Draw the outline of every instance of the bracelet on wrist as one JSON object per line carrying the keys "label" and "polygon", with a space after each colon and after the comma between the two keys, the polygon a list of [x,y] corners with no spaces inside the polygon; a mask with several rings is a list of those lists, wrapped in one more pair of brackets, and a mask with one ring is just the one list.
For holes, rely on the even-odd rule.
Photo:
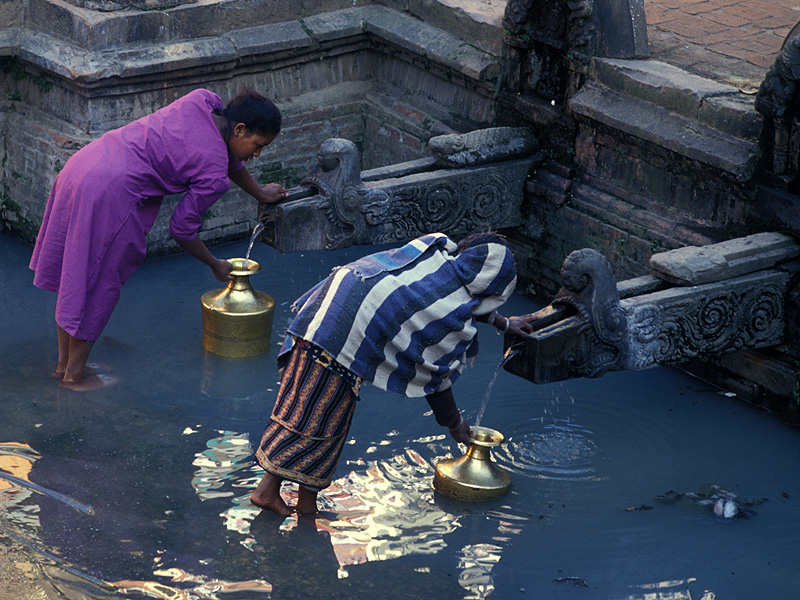
{"label": "bracelet on wrist", "polygon": [[502,335],[506,333],[508,330],[510,325],[510,321],[507,317],[502,317],[505,319],[505,323],[503,328],[501,329],[498,328],[497,333],[498,335]]}
{"label": "bracelet on wrist", "polygon": [[451,431],[455,431],[462,425],[463,421],[463,416],[459,415],[459,421],[455,427],[449,427],[448,429]]}

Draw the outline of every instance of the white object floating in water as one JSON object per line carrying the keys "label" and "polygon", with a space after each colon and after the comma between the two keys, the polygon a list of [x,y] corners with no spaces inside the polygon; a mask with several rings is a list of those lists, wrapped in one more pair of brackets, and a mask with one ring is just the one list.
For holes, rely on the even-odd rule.
{"label": "white object floating in water", "polygon": [[715,515],[728,519],[734,518],[738,513],[738,508],[734,500],[719,498],[714,505],[714,511]]}

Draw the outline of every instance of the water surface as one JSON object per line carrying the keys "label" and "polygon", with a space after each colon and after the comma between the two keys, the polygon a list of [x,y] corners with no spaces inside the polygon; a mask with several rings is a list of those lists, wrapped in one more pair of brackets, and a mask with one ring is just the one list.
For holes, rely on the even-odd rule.
{"label": "water surface", "polygon": [[[334,267],[379,248],[359,247],[338,251],[283,255],[259,243],[251,251],[263,270],[250,278],[255,288],[273,295],[277,304],[270,354],[246,360],[223,359],[202,351],[200,296],[221,286],[206,267],[185,255],[146,261],[124,288],[118,307],[90,357],[119,382],[90,394],[63,389],[49,375],[56,362],[53,295],[34,288],[27,266],[31,247],[0,236],[0,324],[1,470],[55,494],[0,479],[0,540],[8,558],[30,565],[16,584],[69,598],[291,598],[414,599],[528,598],[606,600],[651,599],[794,598],[800,582],[794,558],[800,553],[800,431],[672,367],[538,386],[500,371],[481,422],[502,432],[508,441],[492,452],[497,463],[511,472],[514,484],[508,496],[483,504],[458,504],[434,493],[431,486],[435,462],[461,452],[431,417],[424,400],[399,398],[369,387],[364,390],[334,483],[320,498],[324,514],[313,524],[260,513],[246,501],[261,475],[250,459],[277,391],[276,349],[290,317],[289,304]],[[454,390],[467,422],[474,422],[489,382],[502,357],[502,340],[489,326],[479,326],[481,347],[476,366],[466,371]],[[750,518],[721,519],[702,501],[724,491],[732,493]],[[530,299],[515,294],[507,312],[521,314],[538,308]],[[246,241],[214,249],[221,258],[241,257],[248,250]]]}

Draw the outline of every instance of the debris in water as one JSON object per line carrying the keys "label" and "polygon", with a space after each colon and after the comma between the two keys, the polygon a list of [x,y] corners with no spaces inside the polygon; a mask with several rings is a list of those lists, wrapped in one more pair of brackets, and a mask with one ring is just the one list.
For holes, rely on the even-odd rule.
{"label": "debris in water", "polygon": [[735,500],[720,498],[715,502],[713,510],[715,515],[728,519],[736,517],[738,513],[738,507]]}
{"label": "debris in water", "polygon": [[558,583],[570,583],[577,587],[589,587],[588,583],[584,579],[577,577],[572,576],[570,577],[562,577],[554,579],[553,582]]}
{"label": "debris in water", "polygon": [[738,518],[749,518],[757,513],[751,507],[767,502],[767,497],[753,500],[744,500],[738,499],[736,494],[726,490],[715,484],[711,484],[701,491],[695,492],[679,493],[671,490],[655,498],[662,503],[676,503],[684,498],[689,500],[698,506],[711,509],[716,516],[726,520]]}

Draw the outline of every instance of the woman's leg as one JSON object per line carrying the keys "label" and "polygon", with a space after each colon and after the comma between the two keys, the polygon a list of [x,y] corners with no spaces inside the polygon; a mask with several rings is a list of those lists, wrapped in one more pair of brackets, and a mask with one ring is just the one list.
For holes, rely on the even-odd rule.
{"label": "woman's leg", "polygon": [[68,334],[69,338],[68,348],[68,358],[66,370],[62,381],[66,384],[76,384],[82,382],[86,377],[85,371],[87,362],[92,346],[88,341],[78,339]]}
{"label": "woman's leg", "polygon": [[69,341],[71,336],[60,326],[57,323],[58,355],[58,360],[56,369],[53,371],[52,376],[62,380],[67,370],[68,359],[69,355]]}
{"label": "woman's leg", "polygon": [[298,514],[314,514],[318,512],[316,501],[318,492],[305,487],[303,485],[299,485],[298,498],[295,509]]}
{"label": "woman's leg", "polygon": [[283,479],[269,472],[266,472],[259,483],[257,487],[252,493],[250,499],[251,503],[262,509],[271,511],[279,514],[288,515],[292,513],[291,509],[286,504],[280,495],[280,489]]}

